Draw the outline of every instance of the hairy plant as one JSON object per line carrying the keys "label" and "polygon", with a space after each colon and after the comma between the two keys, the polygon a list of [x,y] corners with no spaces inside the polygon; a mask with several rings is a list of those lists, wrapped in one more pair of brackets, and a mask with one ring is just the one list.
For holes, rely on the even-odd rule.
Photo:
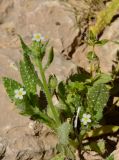
{"label": "hairy plant", "polygon": [[[22,77],[22,84],[10,78],[3,77],[3,82],[9,97],[13,103],[17,106],[20,111],[20,114],[25,115],[30,117],[34,120],[39,121],[45,124],[52,129],[52,130],[57,136],[59,140],[56,147],[57,151],[56,156],[51,160],[62,160],[67,159],[76,160],[75,153],[78,152],[78,156],[83,160],[83,152],[85,151],[92,150],[98,152],[102,157],[106,150],[106,143],[104,139],[100,140],[99,137],[107,134],[111,134],[116,132],[119,130],[119,126],[104,123],[104,112],[105,108],[108,108],[108,103],[109,99],[114,87],[114,83],[117,78],[119,71],[115,65],[112,74],[106,74],[101,71],[98,58],[95,52],[95,45],[103,45],[109,41],[107,40],[98,40],[92,32],[90,32],[87,42],[88,45],[92,46],[92,50],[86,54],[89,61],[90,68],[90,72],[86,72],[85,70],[81,70],[75,74],[71,74],[65,81],[58,82],[56,75],[49,75],[48,80],[46,79],[45,72],[53,60],[54,54],[53,47],[50,48],[48,53],[46,49],[48,46],[48,41],[44,37],[39,34],[34,34],[31,45],[27,46],[20,36],[21,46],[22,46],[23,60],[21,60],[19,64],[21,79]],[[52,98],[55,96],[58,101],[57,105],[53,104]],[[43,63],[43,59],[46,55],[47,52],[48,56],[46,64]],[[97,138],[96,141],[90,141],[91,138]],[[36,66],[38,70],[39,68],[39,72],[36,72]],[[41,103],[41,101],[45,101],[47,103]],[[112,156],[107,158],[108,160],[112,158]]]}

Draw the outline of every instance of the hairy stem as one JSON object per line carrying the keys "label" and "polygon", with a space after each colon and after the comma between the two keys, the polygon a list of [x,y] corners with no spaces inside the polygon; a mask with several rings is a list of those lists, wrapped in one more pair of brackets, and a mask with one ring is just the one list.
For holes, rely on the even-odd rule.
{"label": "hairy stem", "polygon": [[42,65],[42,64],[39,60],[38,65],[42,79],[42,81],[44,89],[47,99],[48,103],[53,115],[56,122],[57,126],[59,126],[60,122],[57,111],[52,102],[52,98],[49,91],[46,79]]}

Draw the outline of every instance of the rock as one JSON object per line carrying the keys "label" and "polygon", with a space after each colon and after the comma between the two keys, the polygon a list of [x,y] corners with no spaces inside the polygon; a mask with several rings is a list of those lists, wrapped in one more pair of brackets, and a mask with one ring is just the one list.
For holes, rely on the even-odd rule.
{"label": "rock", "polygon": [[[73,14],[67,11],[58,1],[30,0],[6,0],[5,4],[3,0],[2,0],[0,2],[0,65],[0,77],[6,76],[21,82],[21,79],[18,70],[19,70],[18,63],[21,58],[21,55],[19,50],[20,44],[18,39],[17,34],[21,34],[28,44],[29,42],[30,44],[32,35],[35,32],[39,32],[46,36],[51,40],[49,45],[53,44],[55,51],[55,59],[53,63],[48,70],[46,74],[57,74],[59,80],[66,78],[70,71],[75,65],[71,61],[67,61],[61,56],[57,53],[65,52],[68,48],[73,42],[75,38],[79,33],[79,29],[73,29],[74,23],[72,18]],[[0,117],[0,135],[7,140],[7,145],[5,150],[1,143],[0,150],[0,155],[3,156],[5,151],[4,160],[26,160],[28,159],[39,160],[43,155],[45,160],[53,154],[53,147],[56,147],[57,140],[54,136],[49,133],[47,135],[47,129],[45,129],[45,135],[42,131],[42,138],[38,138],[35,134],[33,130],[34,124],[26,117],[21,116],[15,108],[14,104],[11,103],[7,95],[3,86],[2,81],[0,81],[1,110],[2,113]]]}
{"label": "rock", "polygon": [[2,159],[5,155],[7,143],[6,140],[1,137],[0,138],[0,159]]}
{"label": "rock", "polygon": [[42,157],[42,155],[38,155],[40,154],[34,152],[34,151],[29,150],[25,150],[23,151],[19,151],[19,153],[17,155],[15,160],[40,160]]}
{"label": "rock", "polygon": [[[50,129],[49,129],[45,126],[41,124],[37,124],[37,131],[39,126],[40,132],[40,134],[38,135],[31,131],[31,129],[35,129],[34,127],[36,126],[35,122],[32,124],[33,128],[32,128],[28,126],[21,126],[15,127],[6,132],[6,134],[4,131],[4,135],[1,135],[2,137],[0,141],[0,158],[3,157],[5,158],[2,160],[41,160],[39,159],[47,160],[53,156],[54,152],[54,148],[55,148],[57,143],[57,139],[55,135],[52,133]],[[31,124],[30,125],[31,127]]]}
{"label": "rock", "polygon": [[[119,49],[119,44],[115,44],[115,43],[111,41],[119,41],[119,35],[118,31],[119,25],[119,18],[117,18],[117,19],[108,26],[107,26],[102,35],[100,38],[101,39],[106,39],[111,40],[108,43],[103,46],[99,46],[95,48],[95,51],[100,60],[100,65],[103,72],[107,72],[106,73],[111,71],[112,69],[112,65],[114,64],[113,61],[115,60],[117,53],[117,52]],[[73,59],[72,57],[73,62],[82,67],[82,66],[87,70],[89,70],[89,66],[88,61],[86,57],[87,53],[91,50],[91,47],[89,47],[85,44],[83,45],[82,45],[76,49],[75,53],[73,55]]]}
{"label": "rock", "polygon": [[[118,142],[116,147],[116,151],[115,149],[112,153],[114,156],[114,160],[118,160],[119,158],[119,142]],[[119,138],[119,137],[118,136],[118,138]]]}
{"label": "rock", "polygon": [[103,160],[103,158],[95,152],[93,151],[88,151],[90,152],[85,152],[84,154],[84,158],[87,160]]}
{"label": "rock", "polygon": [[[85,64],[86,56],[83,54],[86,46],[77,47],[80,43],[82,31],[80,27],[81,26],[75,27],[75,16],[73,12],[68,11],[66,7],[57,1],[47,0],[1,0],[0,3],[0,77],[7,76],[17,80],[21,82],[20,76],[18,72],[18,61],[22,58],[19,50],[20,46],[17,34],[22,35],[26,42],[31,43],[32,33],[39,32],[50,39],[49,45],[53,45],[55,52],[55,57],[54,61],[50,67],[47,72],[47,76],[50,74],[56,74],[59,81],[66,78],[74,67],[76,63],[82,66],[87,66],[87,61]],[[1,81],[0,82],[0,90],[1,104],[0,109],[1,113],[0,120],[0,134],[3,140],[4,138],[6,142],[0,141],[0,158],[4,157],[3,160],[37,160],[44,159],[48,160],[54,153],[53,149],[57,143],[57,137],[49,129],[44,126],[36,127],[34,134],[34,127],[35,123],[30,120],[26,117],[19,115],[17,110],[13,109],[16,107],[10,101],[6,94],[5,90]],[[111,68],[110,59],[114,58],[115,52],[118,47],[111,43],[101,50],[101,48],[97,48],[99,51],[99,56],[101,60],[101,64],[102,68],[106,71]],[[107,37],[111,39],[118,39],[118,33],[117,31],[119,23],[118,19],[107,28],[102,37],[103,38]],[[60,53],[68,56],[73,57],[74,63],[70,61],[66,61]],[[80,1],[82,7],[81,12],[83,18],[83,1]],[[75,6],[74,1],[70,0],[71,4],[73,3]],[[111,32],[113,33],[108,37],[107,35]],[[85,23],[84,31],[86,27],[87,27]],[[108,54],[108,50],[110,50],[110,54]]]}
{"label": "rock", "polygon": [[[40,32],[41,33],[49,38],[51,43],[54,47],[58,53],[65,52],[65,50],[70,51],[69,47],[73,42],[75,38],[79,35],[79,29],[74,27],[74,14],[71,12],[67,11],[67,8],[66,8],[57,1],[50,1],[44,0],[46,1],[40,0],[41,1],[35,0],[14,0],[16,1],[11,0],[9,1],[7,0],[7,3],[4,4],[3,0],[2,3],[1,8],[2,6],[1,17],[5,20],[1,23],[0,27],[2,36],[0,39],[0,44],[2,44],[7,47],[9,46],[12,47],[17,47],[15,46],[20,44],[14,44],[14,40],[15,41],[17,41],[17,37],[16,34],[20,34],[25,38],[31,38],[32,34],[36,32]],[[5,13],[5,16],[2,14]],[[5,43],[6,45],[3,44]]]}
{"label": "rock", "polygon": [[101,39],[106,39],[110,40],[110,42],[101,47],[97,47],[96,51],[98,56],[99,56],[100,60],[101,67],[103,68],[104,72],[110,72],[112,68],[113,63],[114,65],[113,60],[115,60],[117,53],[117,52],[119,49],[119,44],[115,44],[115,43],[111,41],[119,41],[119,34],[118,30],[119,26],[119,18],[118,18],[112,23],[111,24],[111,25],[106,28],[101,37]]}

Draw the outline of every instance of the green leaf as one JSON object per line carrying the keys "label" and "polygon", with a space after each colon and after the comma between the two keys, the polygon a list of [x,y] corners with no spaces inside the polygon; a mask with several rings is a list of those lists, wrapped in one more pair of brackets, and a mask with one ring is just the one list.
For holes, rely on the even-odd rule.
{"label": "green leaf", "polygon": [[80,91],[80,92],[85,90],[86,88],[83,82],[80,82],[77,81],[73,82],[69,82],[68,87],[68,88],[71,92],[71,89],[73,91],[77,90]]}
{"label": "green leaf", "polygon": [[46,64],[44,68],[44,70],[46,70],[52,62],[54,58],[54,51],[52,46],[51,49],[50,48],[48,59]]}
{"label": "green leaf", "polygon": [[111,81],[112,79],[111,75],[107,74],[104,74],[102,73],[97,76],[99,77],[95,77],[96,79],[94,83],[96,85],[102,83],[107,83]]}
{"label": "green leaf", "polygon": [[44,123],[51,128],[54,129],[56,128],[56,124],[54,120],[50,118],[47,114],[42,112],[41,112],[37,107],[35,111],[34,109],[34,114],[32,115],[32,119],[37,120],[43,123]]}
{"label": "green leaf", "polygon": [[111,155],[104,160],[114,160],[114,155]]}
{"label": "green leaf", "polygon": [[95,36],[91,30],[89,30],[88,37],[88,44],[91,46],[93,46],[97,40],[96,36]]}
{"label": "green leaf", "polygon": [[62,80],[58,85],[58,93],[60,97],[64,102],[65,100],[66,96],[65,98],[66,93],[65,86]]}
{"label": "green leaf", "polygon": [[58,81],[55,75],[50,75],[49,77],[48,84],[51,94],[53,94],[53,93],[57,86],[58,82]]}
{"label": "green leaf", "polygon": [[31,48],[32,52],[33,52],[33,56],[37,59],[37,58],[41,61],[42,61],[45,55],[46,51],[46,49],[48,42],[47,42],[44,44],[43,44],[40,42],[33,41]]}
{"label": "green leaf", "polygon": [[34,113],[34,109],[30,102],[30,100],[27,95],[25,95],[23,100],[18,103],[14,103],[16,104],[18,109],[19,109],[21,115],[28,116],[32,116]]}
{"label": "green leaf", "polygon": [[98,58],[96,54],[94,53],[96,52],[90,51],[87,53],[87,57],[89,61],[98,60]]}
{"label": "green leaf", "polygon": [[40,59],[42,60],[44,57],[46,52],[47,44],[48,46],[48,41],[44,44],[43,44],[40,50]]}
{"label": "green leaf", "polygon": [[97,142],[92,142],[89,144],[91,149],[92,150],[96,152],[97,152],[102,155],[103,154],[105,153],[105,141],[104,140],[100,140]]}
{"label": "green leaf", "polygon": [[94,44],[100,45],[98,46],[102,46],[109,42],[109,40],[105,39],[101,39],[103,40],[99,40]]}
{"label": "green leaf", "polygon": [[32,99],[30,100],[27,95],[24,96],[22,100],[18,99],[15,98],[15,90],[18,89],[23,88],[23,86],[21,84],[14,80],[4,77],[3,80],[4,85],[7,93],[10,98],[12,101],[13,102],[15,103],[20,111],[20,114],[27,116],[30,116],[36,120],[36,119],[41,121],[42,122],[46,124],[52,128],[55,128],[55,122],[49,117],[44,113],[40,111],[38,107],[33,107],[31,104]]}
{"label": "green leaf", "polygon": [[24,54],[31,55],[31,53],[32,53],[30,48],[25,44],[21,36],[19,35],[20,40],[23,51]]}
{"label": "green leaf", "polygon": [[15,94],[15,90],[18,89],[23,88],[23,86],[21,84],[14,80],[6,77],[4,77],[3,80],[4,86],[8,95],[12,101],[12,102],[15,101],[16,101]]}
{"label": "green leaf", "polygon": [[[51,118],[55,120],[54,117],[54,116],[50,107],[48,105],[47,110],[47,115]],[[56,111],[56,112],[58,116],[59,114],[58,110],[59,112],[58,107]],[[54,107],[56,107],[55,105]]]}
{"label": "green leaf", "polygon": [[80,82],[84,82],[90,78],[90,74],[87,72],[83,71],[83,72],[76,74],[78,73],[70,75],[69,79],[68,80],[73,82],[77,81]]}
{"label": "green leaf", "polygon": [[57,155],[50,160],[64,160],[65,158],[64,154],[62,153],[61,153]]}
{"label": "green leaf", "polygon": [[23,86],[21,84],[14,80],[4,77],[3,80],[4,85],[7,93],[10,98],[12,101],[13,102],[15,103],[18,108],[19,110],[20,108],[20,113],[23,114],[28,115],[32,115],[33,113],[33,109],[31,105],[30,106],[30,102],[26,94],[25,96],[24,96],[22,100],[18,99],[15,98],[15,90],[18,89],[23,88]]}
{"label": "green leaf", "polygon": [[59,143],[63,145],[68,145],[69,143],[69,134],[71,130],[71,126],[68,122],[64,122],[64,123],[60,125],[58,129],[58,133]]}
{"label": "green leaf", "polygon": [[[35,94],[36,92],[36,86],[39,82],[40,81],[33,65],[31,61],[29,56],[25,54],[24,55],[24,61],[21,61],[20,64],[20,71],[23,82],[26,88],[26,90],[28,93],[32,93]],[[42,84],[41,81],[40,83]]]}
{"label": "green leaf", "polygon": [[86,138],[97,137],[101,136],[102,135],[116,133],[118,130],[119,132],[119,126],[110,125],[107,125],[100,127],[90,131],[85,134],[84,139]]}
{"label": "green leaf", "polygon": [[109,98],[109,90],[105,84],[97,84],[99,85],[95,85],[91,87],[88,90],[87,99],[88,109],[87,107],[87,112],[90,112],[92,114],[92,118],[94,118],[94,120],[98,121],[102,118],[103,114],[103,110],[106,105]]}

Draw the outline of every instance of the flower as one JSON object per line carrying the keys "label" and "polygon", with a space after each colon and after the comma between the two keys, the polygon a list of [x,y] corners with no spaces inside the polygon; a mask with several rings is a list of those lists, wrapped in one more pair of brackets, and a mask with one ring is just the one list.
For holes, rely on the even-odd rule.
{"label": "flower", "polygon": [[83,114],[83,116],[81,120],[81,121],[84,125],[88,125],[86,124],[91,122],[91,115],[89,114]]}
{"label": "flower", "polygon": [[27,94],[26,93],[26,91],[22,88],[18,89],[17,89],[13,92],[15,92],[15,98],[19,99],[23,99],[23,95]]}
{"label": "flower", "polygon": [[76,116],[74,122],[74,128],[77,128],[78,119],[79,113],[81,109],[81,107],[78,107]]}
{"label": "flower", "polygon": [[34,33],[33,36],[32,40],[37,42],[44,41],[45,41],[45,37],[44,37],[39,33]]}

